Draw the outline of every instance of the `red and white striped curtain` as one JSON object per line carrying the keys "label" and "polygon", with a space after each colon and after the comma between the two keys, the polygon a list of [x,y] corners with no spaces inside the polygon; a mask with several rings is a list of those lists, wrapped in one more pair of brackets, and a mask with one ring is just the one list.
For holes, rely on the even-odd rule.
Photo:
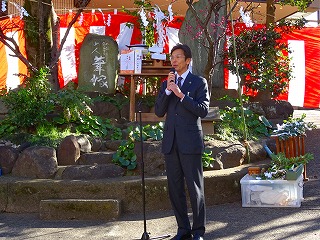
{"label": "red and white striped curtain", "polygon": [[[26,75],[28,71],[26,65],[23,64],[18,58],[13,56],[14,55],[11,49],[7,46],[0,42],[0,89],[6,88],[9,89],[14,89],[18,87],[22,83],[24,78],[18,74]],[[17,18],[7,19],[0,21],[0,26],[6,36],[14,39],[18,45],[21,53],[26,57],[25,38],[23,30],[24,23],[19,17],[15,17]]]}
{"label": "red and white striped curtain", "polygon": [[320,67],[320,27],[315,28],[305,28],[293,32],[287,35],[283,35],[283,40],[287,40],[292,51],[288,56],[292,58],[291,62],[294,66],[293,73],[294,78],[290,81],[288,94],[282,97],[283,100],[287,100],[294,106],[312,108],[320,108],[320,79],[319,75]]}
{"label": "red and white striped curtain", "polygon": [[[89,33],[94,33],[109,36],[116,40],[120,50],[127,49],[126,45],[141,44],[142,42],[142,35],[137,17],[121,12],[120,13],[108,12],[102,14],[101,12],[95,12],[93,13],[85,13],[79,17],[77,22],[73,26],[69,34],[62,50],[59,68],[59,79],[60,87],[65,86],[70,80],[77,83],[78,79],[77,72],[78,74],[80,48],[85,36]],[[168,38],[167,43],[164,50],[168,53],[168,49],[178,42],[178,31],[182,23],[181,18],[174,18],[176,19],[166,26],[166,30]],[[68,14],[60,16],[61,23],[60,30],[60,40],[62,39],[69,23],[73,17],[75,13],[68,13]],[[128,24],[132,25],[129,28]]]}
{"label": "red and white striped curtain", "polygon": [[[69,81],[73,81],[77,83],[79,60],[79,53],[82,42],[87,33],[92,32],[102,34],[113,37],[118,43],[120,49],[129,44],[140,44],[142,38],[137,18],[125,13],[97,13],[84,13],[73,26],[69,34],[66,42],[63,48],[59,64],[59,79],[60,87],[65,86]],[[283,36],[283,40],[288,42],[292,51],[291,55],[293,67],[293,79],[290,81],[288,94],[280,96],[279,99],[286,100],[290,102],[293,106],[312,108],[320,108],[320,83],[319,79],[320,63],[320,28],[304,28],[301,30],[297,30],[289,34]],[[18,73],[27,74],[27,68],[18,58],[10,56],[11,50],[0,42],[0,89],[6,86],[9,88],[15,88],[21,83],[22,78],[17,76]],[[14,37],[19,45],[21,51],[25,56],[25,40],[23,32],[23,21],[18,17],[0,21],[0,27],[5,30],[5,35]],[[182,22],[183,18],[181,17],[166,25],[167,41],[165,48],[166,54],[178,41],[178,32]],[[59,16],[61,21],[60,38],[63,37],[68,25],[75,13],[69,13]],[[225,73],[225,88],[233,89],[237,87],[236,78],[226,70]],[[127,23],[133,24],[133,28],[128,28]],[[6,27],[15,24],[14,28]],[[110,18],[110,25],[107,24]]]}

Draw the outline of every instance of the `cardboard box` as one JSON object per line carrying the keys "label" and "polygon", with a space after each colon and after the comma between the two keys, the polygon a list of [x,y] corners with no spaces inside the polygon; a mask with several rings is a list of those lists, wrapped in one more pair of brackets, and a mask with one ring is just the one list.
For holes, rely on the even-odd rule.
{"label": "cardboard box", "polygon": [[297,180],[256,180],[254,177],[247,174],[240,180],[241,186],[242,203],[242,207],[300,207],[303,199],[303,178],[302,174]]}
{"label": "cardboard box", "polygon": [[130,74],[135,72],[135,62],[134,51],[132,50],[121,50],[120,61],[120,73],[125,74]]}

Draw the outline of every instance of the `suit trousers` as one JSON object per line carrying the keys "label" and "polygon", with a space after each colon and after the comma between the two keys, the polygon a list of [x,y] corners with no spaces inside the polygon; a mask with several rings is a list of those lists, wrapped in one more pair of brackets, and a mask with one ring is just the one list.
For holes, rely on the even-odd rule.
{"label": "suit trousers", "polygon": [[[165,154],[166,169],[167,175],[169,195],[178,226],[178,234],[184,234],[188,233],[197,234],[203,237],[205,230],[205,224],[206,218],[204,192],[203,170],[202,161],[202,154],[183,154],[179,151],[176,138],[174,138],[173,146],[169,154]],[[191,227],[188,215],[188,207],[185,186],[185,182],[187,187],[189,195],[193,216],[193,220],[192,229]]]}

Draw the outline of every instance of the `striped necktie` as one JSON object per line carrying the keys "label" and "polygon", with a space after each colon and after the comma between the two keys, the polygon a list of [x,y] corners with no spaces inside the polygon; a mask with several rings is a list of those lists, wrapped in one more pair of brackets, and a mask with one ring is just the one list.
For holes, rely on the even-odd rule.
{"label": "striped necktie", "polygon": [[183,78],[182,77],[178,77],[177,82],[178,87],[181,88],[181,82]]}

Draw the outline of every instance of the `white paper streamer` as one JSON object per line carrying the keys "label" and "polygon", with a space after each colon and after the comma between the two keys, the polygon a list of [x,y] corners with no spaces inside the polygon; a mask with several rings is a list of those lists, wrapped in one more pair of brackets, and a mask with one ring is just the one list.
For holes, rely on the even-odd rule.
{"label": "white paper streamer", "polygon": [[28,12],[22,7],[16,3],[12,3],[19,12],[20,14],[20,18],[22,19],[25,15],[26,17],[29,16]]}
{"label": "white paper streamer", "polygon": [[145,28],[149,23],[147,19],[146,14],[143,8],[141,8],[140,13],[141,20]]}
{"label": "white paper streamer", "polygon": [[81,12],[78,23],[79,23],[80,26],[82,26],[84,19],[83,13]]}
{"label": "white paper streamer", "polygon": [[165,36],[164,27],[162,21],[167,18],[166,17],[159,7],[156,5],[155,4],[154,11],[154,19],[156,20],[155,23],[156,26],[155,27],[158,34],[157,46],[159,47],[163,47],[164,46]]}
{"label": "white paper streamer", "polygon": [[98,11],[102,14],[104,25],[107,25],[107,23],[105,19],[104,13],[102,12],[101,8],[98,8]]}
{"label": "white paper streamer", "polygon": [[168,19],[170,23],[173,19],[173,13],[172,9],[172,5],[171,3],[168,7],[168,15],[169,13]]}
{"label": "white paper streamer", "polygon": [[250,12],[245,12],[244,13],[243,8],[241,5],[239,12],[244,23],[245,23],[246,27],[252,27],[254,24],[251,19],[250,16]]}
{"label": "white paper streamer", "polygon": [[108,14],[107,25],[109,28],[111,24],[111,14]]}
{"label": "white paper streamer", "polygon": [[6,4],[7,6],[7,0],[3,0],[2,2],[1,11],[4,12],[7,10]]}

